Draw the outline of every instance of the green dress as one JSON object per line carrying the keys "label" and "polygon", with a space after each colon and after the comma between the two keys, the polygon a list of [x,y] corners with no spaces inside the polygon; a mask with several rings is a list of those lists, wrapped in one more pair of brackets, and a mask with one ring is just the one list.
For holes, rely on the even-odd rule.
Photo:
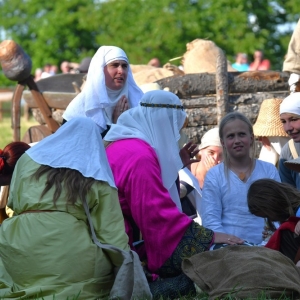
{"label": "green dress", "polygon": [[[119,254],[100,249],[92,241],[84,209],[80,199],[73,205],[66,205],[64,189],[55,207],[53,203],[53,192],[52,188],[40,201],[40,196],[44,186],[45,174],[38,182],[30,177],[40,166],[31,159],[28,155],[24,154],[17,163],[11,185],[8,206],[12,208],[15,213],[13,217],[5,220],[0,228],[0,254],[2,259],[0,263],[0,299],[13,298],[32,298],[43,297],[44,300],[55,299],[72,299],[79,295],[78,299],[98,299],[105,298],[109,293],[114,280],[113,270],[114,266],[120,266],[122,259]],[[96,182],[92,187],[87,196],[87,200],[96,234],[100,242],[114,245],[122,249],[129,250],[128,243],[128,238],[125,232],[124,222],[117,194],[117,190],[111,187],[105,182]],[[21,213],[30,210],[54,210],[54,212],[37,212]]]}

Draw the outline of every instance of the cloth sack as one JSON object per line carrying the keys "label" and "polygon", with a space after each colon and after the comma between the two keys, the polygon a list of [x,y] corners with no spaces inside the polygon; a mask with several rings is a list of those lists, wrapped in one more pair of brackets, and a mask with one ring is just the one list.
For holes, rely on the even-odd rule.
{"label": "cloth sack", "polygon": [[[212,73],[216,72],[217,63],[217,59],[218,55],[221,50],[215,43],[209,40],[200,39],[196,39],[191,42],[186,44],[187,51],[184,53],[182,61],[183,69],[185,74],[202,73],[209,72],[207,73]],[[227,64],[227,68],[229,72],[235,72],[237,71],[233,68],[228,60]]]}
{"label": "cloth sack", "polygon": [[115,279],[113,286],[110,293],[109,299],[128,300],[140,299],[147,300],[151,300],[152,296],[149,285],[142,267],[139,257],[136,252],[132,251],[126,251],[114,246],[106,244],[102,244],[97,238],[94,229],[91,218],[88,205],[86,201],[83,202],[84,206],[85,212],[87,216],[90,227],[91,232],[94,243],[101,248],[110,251],[114,251],[120,253],[124,259],[120,268],[116,268],[116,272]]}
{"label": "cloth sack", "polygon": [[117,272],[115,279],[114,284],[111,290],[109,299],[126,300],[133,299],[141,299],[148,300],[152,299],[152,295],[150,291],[150,288],[148,283],[140,261],[139,257],[136,252],[131,250],[127,252],[122,250],[122,252],[124,259],[123,263]]}
{"label": "cloth sack", "polygon": [[200,289],[208,294],[210,299],[222,298],[229,294],[235,298],[257,298],[263,295],[272,299],[276,299],[281,298],[283,293],[288,297],[295,297],[300,295],[300,268],[296,267],[292,261],[280,252],[263,247],[259,247],[255,246],[251,247],[238,245],[232,245],[217,250],[209,251],[197,254],[187,259],[182,262],[182,268],[184,273],[193,280]]}

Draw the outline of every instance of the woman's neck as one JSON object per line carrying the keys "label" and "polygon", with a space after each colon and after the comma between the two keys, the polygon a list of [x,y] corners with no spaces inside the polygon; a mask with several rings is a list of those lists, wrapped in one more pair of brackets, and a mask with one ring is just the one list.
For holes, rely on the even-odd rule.
{"label": "woman's neck", "polygon": [[206,172],[203,165],[202,165],[201,161],[197,163],[193,163],[191,166],[191,173],[197,178],[199,185],[201,189],[203,188],[204,180],[206,173]]}
{"label": "woman's neck", "polygon": [[255,162],[249,157],[245,158],[247,159],[234,160],[230,160],[229,163],[229,169],[235,173],[239,178],[241,181],[246,182],[251,175],[254,167]]}
{"label": "woman's neck", "polygon": [[247,157],[241,158],[236,158],[238,159],[232,158],[230,158],[229,161],[229,168],[232,167],[236,169],[244,169],[248,167],[252,162],[252,160],[248,155]]}

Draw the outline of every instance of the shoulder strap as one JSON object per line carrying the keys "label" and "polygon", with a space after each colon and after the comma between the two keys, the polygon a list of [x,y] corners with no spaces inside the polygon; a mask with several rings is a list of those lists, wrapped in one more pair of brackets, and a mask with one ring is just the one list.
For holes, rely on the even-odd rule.
{"label": "shoulder strap", "polygon": [[289,144],[289,148],[294,159],[298,158],[298,154],[296,149],[295,147],[294,140],[292,139],[290,139],[288,143]]}
{"label": "shoulder strap", "polygon": [[122,253],[122,254],[125,258],[127,256],[127,252],[119,248],[112,245],[107,244],[103,244],[97,239],[92,222],[90,214],[88,205],[86,200],[85,199],[83,203],[85,211],[85,212],[87,216],[90,227],[92,238],[95,244],[101,248],[104,249]]}

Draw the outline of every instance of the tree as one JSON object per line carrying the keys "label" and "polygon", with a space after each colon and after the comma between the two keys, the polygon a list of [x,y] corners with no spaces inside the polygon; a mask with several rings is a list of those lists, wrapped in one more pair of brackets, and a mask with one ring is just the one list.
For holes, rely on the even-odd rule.
{"label": "tree", "polygon": [[186,50],[186,44],[196,38],[209,39],[213,41],[226,52],[229,59],[233,57],[235,53],[242,51],[251,55],[255,49],[262,49],[267,57],[271,59],[274,67],[278,69],[284,56],[292,30],[282,33],[278,32],[278,26],[290,21],[297,21],[299,17],[299,11],[293,0],[274,1],[270,0],[258,0],[254,1],[244,0],[212,0],[208,1],[194,0],[162,0],[158,1],[140,0],[112,0],[104,2],[100,2],[91,18],[91,24],[97,25],[100,32],[97,37],[98,44],[116,43],[122,47],[128,52],[133,63],[146,63],[152,56],[158,56],[165,63],[171,58],[182,55]]}
{"label": "tree", "polygon": [[281,69],[282,63],[293,28],[287,28],[286,32],[279,31],[278,26],[290,22],[296,22],[300,16],[298,8],[294,0],[193,0],[109,0],[105,1],[87,0],[44,1],[34,0],[1,0],[0,5],[0,13],[1,25],[5,30],[7,35],[19,43],[32,58],[36,67],[48,62],[56,64],[64,59],[78,61],[86,55],[93,55],[100,45],[116,45],[124,49],[128,55],[131,63],[138,64],[145,64],[153,57],[158,57],[165,64],[169,59],[183,55],[186,50],[186,44],[197,38],[208,39],[213,41],[224,50],[231,61],[235,53],[242,52],[252,55],[255,49],[262,49],[266,57],[270,59],[274,69]]}
{"label": "tree", "polygon": [[95,41],[95,34],[88,29],[84,29],[82,25],[87,19],[89,5],[93,5],[93,0],[44,1],[34,0],[4,0],[0,2],[0,13],[1,25],[4,29],[8,38],[14,39],[32,58],[34,67],[38,67],[42,66],[46,63],[50,63],[58,65],[61,61],[65,60],[78,61],[85,56],[92,56],[97,48]]}

